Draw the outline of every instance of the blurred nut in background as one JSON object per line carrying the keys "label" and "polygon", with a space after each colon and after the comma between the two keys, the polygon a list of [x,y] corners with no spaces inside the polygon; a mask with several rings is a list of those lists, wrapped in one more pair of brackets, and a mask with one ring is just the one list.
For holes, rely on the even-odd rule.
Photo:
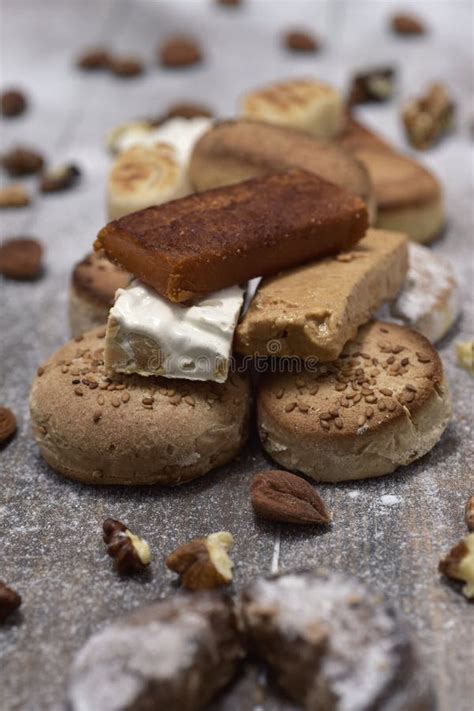
{"label": "blurred nut in background", "polygon": [[294,30],[287,33],[284,38],[284,43],[287,49],[295,52],[308,53],[317,53],[320,49],[320,45],[316,38],[311,34],[304,31]]}
{"label": "blurred nut in background", "polygon": [[427,149],[437,142],[454,128],[455,104],[450,98],[445,87],[440,83],[435,83],[430,86],[425,94],[419,98],[411,101],[403,108],[402,119],[408,140],[412,146],[418,149]]}
{"label": "blurred nut in background", "polygon": [[465,583],[462,589],[463,594],[470,600],[474,599],[474,533],[470,533],[451,549],[447,555],[439,562],[439,571],[446,576],[454,580]]}
{"label": "blurred nut in background", "polygon": [[132,56],[113,56],[110,60],[108,65],[111,72],[116,76],[124,78],[130,78],[141,75],[144,71],[143,63],[137,58]]}
{"label": "blurred nut in background", "polygon": [[121,522],[115,519],[107,518],[103,524],[103,539],[107,546],[107,552],[115,561],[115,565],[119,574],[128,574],[144,571],[149,564],[151,559],[150,549],[148,543],[134,534]]}
{"label": "blurred nut in background", "polygon": [[417,36],[426,34],[427,30],[425,25],[418,18],[413,15],[405,14],[395,14],[391,20],[391,30],[397,34],[407,36]]}
{"label": "blurred nut in background", "polygon": [[213,118],[213,112],[207,107],[203,105],[190,102],[182,102],[171,106],[166,112],[158,116],[149,118],[148,121],[151,126],[158,126],[173,118],[179,118],[190,119],[199,117],[208,118]]}
{"label": "blurred nut in background", "polygon": [[68,164],[55,169],[46,171],[41,175],[40,186],[41,192],[46,193],[61,191],[71,188],[80,180],[81,172],[78,167],[72,164]]}
{"label": "blurred nut in background", "polygon": [[15,183],[0,189],[0,209],[11,208],[18,208],[26,206],[30,203],[30,197],[25,187],[21,184]]}
{"label": "blurred nut in background", "polygon": [[2,116],[7,117],[15,117],[23,113],[27,107],[27,101],[25,96],[21,91],[12,89],[2,93],[0,99],[0,108]]}
{"label": "blurred nut in background", "polygon": [[393,96],[395,83],[395,78],[396,74],[394,69],[389,66],[384,68],[376,68],[355,74],[350,85],[348,104],[352,105],[374,102],[382,102],[390,100]]}
{"label": "blurred nut in background", "polygon": [[2,581],[0,581],[0,623],[2,623],[14,612],[20,607],[22,600],[21,596],[9,587]]}
{"label": "blurred nut in background", "polygon": [[205,538],[193,540],[181,546],[166,558],[166,564],[169,569],[179,574],[181,586],[190,590],[201,590],[214,588],[229,584],[232,580],[232,573],[233,563],[227,553],[233,546],[233,536],[228,532],[223,531],[211,534]]}
{"label": "blurred nut in background", "polygon": [[167,40],[159,49],[158,54],[160,63],[165,67],[176,68],[191,66],[202,62],[202,54],[199,46],[193,39],[185,36],[176,36]]}
{"label": "blurred nut in background", "polygon": [[42,260],[43,250],[39,241],[33,238],[27,237],[19,237],[6,240],[0,244],[0,274],[8,278],[18,280],[26,280],[38,278],[42,270]]}
{"label": "blurred nut in background", "polygon": [[12,438],[16,431],[17,427],[16,418],[13,412],[8,408],[4,407],[0,407],[0,445],[5,443]]}
{"label": "blurred nut in background", "polygon": [[41,154],[36,151],[26,147],[18,146],[2,156],[2,164],[7,173],[11,176],[20,176],[33,174],[38,172],[43,168],[44,160]]}
{"label": "blurred nut in background", "polygon": [[95,48],[89,48],[79,55],[76,63],[79,68],[86,71],[90,71],[107,69],[109,64],[109,53],[107,49],[99,47]]}

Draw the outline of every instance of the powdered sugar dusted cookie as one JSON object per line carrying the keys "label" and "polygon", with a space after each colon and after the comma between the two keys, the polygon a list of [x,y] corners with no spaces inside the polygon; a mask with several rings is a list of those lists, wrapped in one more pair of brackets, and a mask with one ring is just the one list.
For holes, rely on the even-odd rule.
{"label": "powdered sugar dusted cookie", "polygon": [[232,677],[243,654],[231,603],[219,593],[206,593],[180,594],[136,611],[92,636],[78,653],[73,665],[69,696],[73,711],[122,711],[154,709],[189,711],[202,708]]}
{"label": "powdered sugar dusted cookie", "polygon": [[400,319],[407,325],[423,334],[433,343],[444,337],[454,323],[460,312],[460,306],[457,282],[451,265],[448,260],[425,247],[411,243],[409,247],[409,268],[406,281],[398,297],[391,307],[392,316]]}
{"label": "powdered sugar dusted cookie", "polygon": [[395,324],[374,321],[361,328],[354,340],[347,344],[339,358],[333,362],[316,364],[309,359],[303,361],[308,367],[300,373],[295,373],[295,367],[265,375],[261,382],[258,397],[258,423],[262,444],[273,459],[286,468],[300,471],[320,481],[344,481],[378,476],[393,472],[397,467],[408,464],[427,453],[439,440],[449,421],[451,413],[451,399],[440,358],[428,340],[421,334]]}
{"label": "powdered sugar dusted cookie", "polygon": [[322,571],[304,571],[257,579],[245,588],[241,597],[241,609],[244,625],[258,654],[266,660],[274,672],[281,687],[308,711],[369,711],[430,711],[433,701],[426,677],[404,626],[380,596],[367,589],[357,580],[341,574]]}

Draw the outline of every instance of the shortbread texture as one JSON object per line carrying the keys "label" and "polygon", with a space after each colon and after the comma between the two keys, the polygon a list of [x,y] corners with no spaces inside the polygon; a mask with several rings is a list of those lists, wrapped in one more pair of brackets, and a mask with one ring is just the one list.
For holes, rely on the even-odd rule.
{"label": "shortbread texture", "polygon": [[54,470],[70,478],[89,484],[181,484],[231,460],[238,452],[246,439],[250,397],[248,380],[245,375],[231,374],[225,384],[203,383],[111,374],[104,367],[104,347],[105,329],[99,328],[62,347],[39,369],[31,390],[30,407],[33,433],[43,457]]}
{"label": "shortbread texture", "polygon": [[258,426],[263,446],[273,459],[286,468],[300,471],[320,481],[347,481],[384,475],[423,456],[438,442],[451,417],[451,398],[439,356],[427,339],[420,334],[395,324],[374,321],[360,329],[356,338],[347,345],[338,359],[331,363],[316,365],[297,374],[288,372],[265,375],[261,383],[258,398]]}

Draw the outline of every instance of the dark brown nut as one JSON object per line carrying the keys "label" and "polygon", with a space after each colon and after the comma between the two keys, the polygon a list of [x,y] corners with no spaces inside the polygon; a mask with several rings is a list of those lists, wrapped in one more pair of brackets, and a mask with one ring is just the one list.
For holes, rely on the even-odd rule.
{"label": "dark brown nut", "polygon": [[409,36],[424,35],[427,31],[426,26],[415,16],[407,14],[396,14],[391,19],[391,27],[392,31],[400,35]]}
{"label": "dark brown nut", "polygon": [[320,570],[307,570],[287,573],[267,578],[257,578],[243,589],[240,600],[241,619],[251,647],[269,666],[280,686],[307,711],[345,709],[431,709],[432,695],[423,669],[405,627],[380,595],[363,586],[358,580],[342,574]]}
{"label": "dark brown nut", "polygon": [[55,169],[49,170],[42,173],[40,180],[40,188],[41,192],[46,193],[61,191],[71,188],[77,183],[81,176],[81,172],[79,168],[72,164],[68,164]]}
{"label": "dark brown nut", "polygon": [[108,50],[104,48],[98,47],[96,48],[91,48],[86,50],[80,54],[76,62],[77,66],[81,69],[86,71],[90,71],[108,69],[110,56]]}
{"label": "dark brown nut", "polygon": [[0,274],[8,278],[18,280],[28,280],[37,278],[40,274],[42,270],[42,258],[43,250],[41,245],[36,239],[27,237],[19,237],[6,240],[0,244]]}
{"label": "dark brown nut", "polygon": [[193,39],[183,36],[176,36],[167,40],[159,50],[158,54],[161,65],[165,67],[174,68],[179,68],[188,67],[202,62],[202,54],[199,46]]}
{"label": "dark brown nut", "polygon": [[0,189],[0,209],[9,208],[17,208],[27,206],[30,202],[30,197],[25,187],[20,184],[12,184]]}
{"label": "dark brown nut", "polygon": [[107,552],[115,561],[116,570],[120,574],[129,574],[137,572],[141,572],[149,565],[151,558],[150,549],[148,543],[134,534],[121,522],[115,519],[107,518],[103,524],[103,539],[107,546]]}
{"label": "dark brown nut", "polygon": [[15,416],[11,410],[5,407],[0,407],[0,446],[6,442],[15,434],[17,427],[16,420]]}
{"label": "dark brown nut", "polygon": [[227,532],[219,532],[210,535],[206,538],[196,539],[181,546],[166,558],[166,564],[169,569],[179,574],[181,586],[190,590],[199,590],[210,589],[230,584],[232,580],[232,573],[233,563],[227,554],[233,545],[233,536]]}
{"label": "dark brown nut", "polygon": [[158,116],[147,119],[147,122],[152,126],[159,126],[170,119],[175,118],[181,118],[190,119],[199,117],[210,118],[213,116],[213,112],[208,108],[202,105],[189,102],[183,102],[171,106],[165,113]]}
{"label": "dark brown nut", "polygon": [[244,0],[216,0],[217,4],[222,6],[229,7],[236,7],[242,4]]}
{"label": "dark brown nut", "polygon": [[27,175],[37,173],[43,168],[44,160],[41,154],[31,149],[19,146],[4,154],[2,158],[2,165],[9,175],[13,177]]}
{"label": "dark brown nut", "polygon": [[144,70],[144,66],[142,62],[135,57],[129,56],[113,56],[108,64],[111,71],[115,76],[123,78],[131,78],[143,74]]}
{"label": "dark brown nut", "polygon": [[324,504],[316,490],[304,479],[288,472],[276,470],[269,470],[256,475],[252,481],[250,489],[251,502],[254,510],[259,516],[272,521],[301,524],[328,524],[331,518]]}
{"label": "dark brown nut", "polygon": [[287,33],[284,38],[284,44],[287,49],[291,51],[305,53],[316,53],[321,49],[319,41],[310,33],[303,31],[294,30]]}
{"label": "dark brown nut", "polygon": [[408,103],[403,110],[402,119],[408,140],[412,146],[418,149],[426,149],[436,143],[445,135],[451,131],[454,125],[455,111],[455,104],[450,98],[445,88],[442,84],[437,83],[430,86],[427,92],[423,96]]}
{"label": "dark brown nut", "polygon": [[349,94],[348,104],[352,105],[374,102],[382,102],[390,100],[393,96],[395,83],[395,69],[388,67],[384,68],[375,68],[365,72],[357,73],[352,79]]}
{"label": "dark brown nut", "polygon": [[69,694],[71,711],[84,709],[111,710],[153,709],[167,711],[195,711],[206,708],[216,693],[230,682],[245,654],[238,630],[236,616],[231,602],[218,591],[189,593],[180,592],[168,598],[134,611],[93,635],[80,650],[73,664]]}
{"label": "dark brown nut", "polygon": [[454,580],[464,582],[465,584],[462,589],[464,596],[470,600],[474,598],[474,533],[470,533],[464,538],[459,541],[439,563],[439,571],[444,575]]}
{"label": "dark brown nut", "polygon": [[474,531],[474,495],[467,500],[465,507],[465,521],[469,531]]}
{"label": "dark brown nut", "polygon": [[0,101],[0,107],[1,115],[5,117],[15,117],[24,113],[27,107],[27,100],[24,94],[20,90],[11,89],[13,90],[6,91],[1,94]]}
{"label": "dark brown nut", "polygon": [[13,590],[7,586],[4,582],[0,581],[0,624],[4,622],[9,616],[19,608],[22,602],[21,596]]}

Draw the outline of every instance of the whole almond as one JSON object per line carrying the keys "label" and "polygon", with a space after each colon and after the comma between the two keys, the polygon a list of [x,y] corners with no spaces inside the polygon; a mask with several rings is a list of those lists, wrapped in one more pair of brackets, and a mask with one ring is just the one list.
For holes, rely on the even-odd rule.
{"label": "whole almond", "polygon": [[268,470],[256,475],[252,481],[250,489],[251,502],[255,512],[263,518],[274,521],[301,524],[328,524],[331,518],[320,496],[310,484],[300,477],[284,471],[276,470]]}
{"label": "whole almond", "polygon": [[467,500],[465,508],[465,521],[469,531],[474,531],[474,495]]}

